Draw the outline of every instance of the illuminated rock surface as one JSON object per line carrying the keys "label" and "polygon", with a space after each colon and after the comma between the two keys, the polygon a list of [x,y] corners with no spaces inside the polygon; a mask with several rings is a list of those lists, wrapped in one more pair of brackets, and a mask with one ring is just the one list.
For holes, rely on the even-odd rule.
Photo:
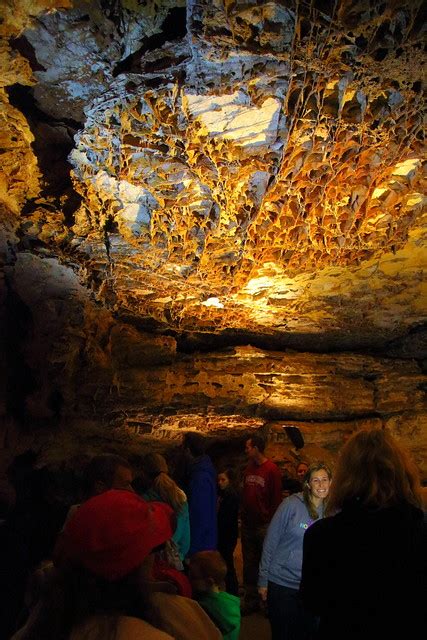
{"label": "illuminated rock surface", "polygon": [[0,197],[2,220],[0,253],[4,263],[1,323],[8,384],[0,405],[11,433],[19,422],[42,429],[59,423],[71,431],[86,420],[103,426],[106,439],[112,425],[148,437],[175,440],[179,429],[196,428],[229,438],[256,426],[270,429],[272,442],[286,420],[299,424],[307,444],[335,453],[345,435],[365,424],[386,425],[409,445],[426,474],[425,373],[426,266],[422,71],[424,64],[422,1],[392,2],[347,1],[310,3],[213,0],[178,2],[16,2],[2,10],[0,61],[2,67]]}

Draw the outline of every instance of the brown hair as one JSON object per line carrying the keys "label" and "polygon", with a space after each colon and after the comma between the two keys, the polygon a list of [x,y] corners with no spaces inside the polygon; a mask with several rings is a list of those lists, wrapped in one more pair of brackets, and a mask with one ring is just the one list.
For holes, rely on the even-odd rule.
{"label": "brown hair", "polygon": [[[311,479],[312,474],[317,471],[324,470],[327,474],[330,481],[332,478],[332,472],[329,466],[324,462],[321,461],[310,464],[304,476],[303,487],[303,496],[304,502],[306,506],[310,516],[313,520],[317,520],[319,516],[317,509],[313,502],[310,488],[309,483]],[[326,498],[324,502],[326,504],[327,500]]]}
{"label": "brown hair", "polygon": [[261,435],[257,433],[253,434],[252,434],[246,439],[251,442],[251,446],[253,447],[257,447],[260,453],[264,453],[266,447],[266,443],[265,438]]}
{"label": "brown hair", "polygon": [[108,453],[93,456],[86,466],[84,472],[84,487],[86,494],[91,495],[94,491],[97,483],[102,483],[106,489],[110,489],[113,483],[114,475],[118,467],[124,467],[131,470],[131,466],[127,460],[120,455]]}
{"label": "brown hair", "polygon": [[150,480],[151,486],[163,502],[169,504],[175,512],[179,512],[183,505],[187,500],[185,494],[168,474],[168,468],[167,463],[164,457],[157,453],[149,453],[142,459],[143,470]]}
{"label": "brown hair", "polygon": [[221,555],[218,551],[202,551],[196,553],[191,557],[190,566],[197,566],[201,576],[205,581],[210,580],[215,585],[223,589],[227,570],[227,566]]}
{"label": "brown hair", "polygon": [[229,490],[235,493],[238,493],[239,487],[238,480],[238,476],[236,471],[233,467],[229,466],[223,466],[218,471],[218,476],[223,473],[228,478],[229,484]]}
{"label": "brown hair", "polygon": [[364,430],[358,432],[349,439],[342,449],[338,462],[330,494],[328,510],[334,512],[341,509],[346,502],[357,499],[362,504],[369,507],[382,508],[406,502],[418,507],[422,506],[421,492],[418,471],[406,452],[386,430],[375,429],[368,431]]}
{"label": "brown hair", "polygon": [[201,434],[197,432],[185,432],[183,440],[183,447],[189,450],[191,454],[195,457],[199,457],[203,455],[206,451],[207,441],[206,437]]}

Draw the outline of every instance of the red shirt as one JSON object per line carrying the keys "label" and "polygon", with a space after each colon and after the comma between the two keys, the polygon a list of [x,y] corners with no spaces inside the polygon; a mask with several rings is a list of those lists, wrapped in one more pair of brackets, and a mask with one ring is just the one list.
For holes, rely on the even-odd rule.
{"label": "red shirt", "polygon": [[282,490],[281,475],[279,469],[271,460],[268,459],[258,466],[254,461],[250,460],[244,474],[242,504],[242,521],[249,526],[253,527],[265,525],[269,523],[282,499]]}

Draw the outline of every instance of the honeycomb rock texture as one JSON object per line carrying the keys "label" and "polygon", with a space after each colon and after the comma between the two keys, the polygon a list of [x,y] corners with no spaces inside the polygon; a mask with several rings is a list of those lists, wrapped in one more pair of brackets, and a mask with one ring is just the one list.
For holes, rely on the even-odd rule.
{"label": "honeycomb rock texture", "polygon": [[[227,328],[311,333],[338,332],[357,326],[360,333],[402,330],[418,321],[422,286],[415,266],[425,263],[418,249],[425,230],[422,160],[422,115],[421,72],[425,59],[420,46],[419,4],[337,3],[336,11],[286,3],[217,2],[188,2],[188,36],[145,55],[129,73],[120,73],[107,91],[87,106],[85,128],[78,134],[71,158],[75,187],[84,198],[72,231],[92,248],[100,234],[107,228],[111,271],[104,299],[118,309],[125,303],[135,316],[147,315],[179,329],[217,331]],[[89,265],[96,268],[106,251],[101,244]]]}

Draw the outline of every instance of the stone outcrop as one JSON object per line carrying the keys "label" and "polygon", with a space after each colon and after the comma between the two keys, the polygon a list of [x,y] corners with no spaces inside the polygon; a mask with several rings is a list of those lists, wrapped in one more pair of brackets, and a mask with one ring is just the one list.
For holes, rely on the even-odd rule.
{"label": "stone outcrop", "polygon": [[334,456],[347,436],[362,427],[389,427],[413,453],[425,473],[426,433],[425,375],[420,362],[408,357],[382,357],[364,354],[279,352],[250,346],[232,347],[206,353],[182,353],[179,340],[170,336],[148,334],[127,323],[118,323],[110,313],[99,308],[70,267],[62,266],[54,259],[21,253],[14,265],[6,269],[9,293],[5,302],[21,333],[16,334],[16,325],[8,325],[7,342],[9,389],[9,410],[14,406],[30,433],[22,442],[26,447],[38,432],[43,441],[50,429],[51,434],[42,447],[47,456],[65,436],[74,454],[86,446],[80,426],[89,420],[88,435],[96,424],[99,443],[109,443],[115,434],[141,444],[161,441],[162,446],[179,442],[185,430],[196,429],[218,439],[244,438],[252,429],[262,429],[283,455],[289,455],[290,442],[283,429],[284,425],[298,426],[307,444],[303,455],[310,457],[310,446]]}

